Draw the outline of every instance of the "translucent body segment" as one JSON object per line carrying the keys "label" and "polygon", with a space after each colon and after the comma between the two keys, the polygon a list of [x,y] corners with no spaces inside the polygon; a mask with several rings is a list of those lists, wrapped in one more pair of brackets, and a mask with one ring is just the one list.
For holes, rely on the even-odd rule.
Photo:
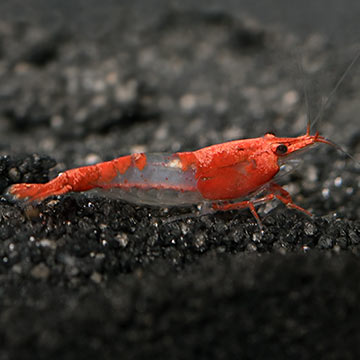
{"label": "translucent body segment", "polygon": [[106,196],[124,199],[133,203],[166,206],[193,204],[200,202],[204,200],[197,188],[197,181],[195,177],[195,170],[190,167],[185,171],[183,171],[181,161],[177,155],[163,154],[146,154],[146,165],[140,169],[136,166],[131,166],[122,174],[119,172],[115,178],[108,184],[101,184],[100,187],[106,190]]}

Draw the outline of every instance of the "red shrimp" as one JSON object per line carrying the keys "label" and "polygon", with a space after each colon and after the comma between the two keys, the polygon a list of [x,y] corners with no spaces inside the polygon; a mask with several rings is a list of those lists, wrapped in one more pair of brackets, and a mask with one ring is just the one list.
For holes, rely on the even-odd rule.
{"label": "red shrimp", "polygon": [[[307,148],[316,143],[323,143],[342,148],[316,133],[311,135],[311,127],[321,118],[322,110],[313,122],[308,121],[306,134],[298,137],[278,137],[270,133],[258,138],[238,140],[210,146],[191,152],[180,152],[173,154],[150,154],[138,153],[121,157],[110,161],[69,170],[60,174],[54,179],[44,184],[16,184],[9,187],[9,192],[17,198],[32,201],[40,201],[50,196],[64,194],[70,192],[80,192],[96,189],[104,189],[109,194],[134,203],[161,206],[172,206],[210,203],[213,210],[225,210],[249,208],[261,228],[261,221],[254,206],[277,198],[287,206],[301,211],[311,216],[311,213],[295,204],[287,191],[274,182],[274,178],[290,155]],[[359,51],[337,83],[321,110],[324,109],[351,68],[360,57]],[[263,197],[258,196],[264,192]]]}
{"label": "red shrimp", "polygon": [[[256,204],[267,202],[276,198],[287,206],[311,215],[308,211],[293,203],[288,192],[272,181],[289,155],[318,143],[333,144],[317,133],[311,136],[309,123],[306,134],[298,137],[277,137],[269,132],[262,137],[251,139],[238,140],[210,146],[191,152],[180,152],[170,155],[137,153],[94,165],[69,170],[62,173],[46,184],[15,184],[10,187],[9,192],[17,198],[32,201],[40,201],[50,196],[64,194],[68,192],[80,192],[95,189],[104,189],[122,199],[136,203],[160,206],[171,206],[197,204],[203,202],[210,202],[214,210],[224,210],[249,208],[261,227],[261,221],[255,209]],[[259,199],[254,197],[265,185],[267,193]],[[250,197],[250,200],[234,201],[245,197]]]}

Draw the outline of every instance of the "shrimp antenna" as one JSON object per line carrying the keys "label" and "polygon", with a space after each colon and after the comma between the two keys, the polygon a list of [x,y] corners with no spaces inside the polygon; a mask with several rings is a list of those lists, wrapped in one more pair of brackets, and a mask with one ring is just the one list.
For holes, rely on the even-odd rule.
{"label": "shrimp antenna", "polygon": [[[310,123],[310,119],[308,117],[308,119],[307,131],[311,131],[311,130],[316,123],[321,119],[324,113],[324,112],[332,101],[335,94],[342,83],[354,65],[358,60],[360,57],[360,49],[357,54],[351,62],[346,69],[343,74],[337,82],[335,86],[328,96],[324,102],[323,100],[319,111],[312,123]],[[347,153],[343,150],[338,149],[341,151],[345,153]],[[351,157],[348,153],[347,155]]]}
{"label": "shrimp antenna", "polygon": [[305,101],[305,105],[307,112],[307,135],[310,135],[310,128],[311,118],[312,118],[309,100],[309,96],[306,82],[305,81],[305,73],[303,65],[301,60],[301,56],[299,52],[298,51],[296,52],[298,69],[302,80],[301,83],[303,90],[304,97]]}
{"label": "shrimp antenna", "polygon": [[327,144],[333,147],[338,151],[342,153],[348,157],[352,160],[358,165],[360,165],[359,161],[356,160],[354,156],[353,156],[349,153],[343,148],[338,144],[326,138],[323,138],[324,141],[319,141]]}

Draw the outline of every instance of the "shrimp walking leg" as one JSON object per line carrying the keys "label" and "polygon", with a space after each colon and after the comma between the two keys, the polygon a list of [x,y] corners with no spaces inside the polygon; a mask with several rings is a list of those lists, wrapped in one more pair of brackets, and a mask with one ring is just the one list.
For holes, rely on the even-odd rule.
{"label": "shrimp walking leg", "polygon": [[[311,217],[312,215],[309,211],[295,204],[292,199],[289,193],[279,185],[275,183],[271,183],[270,186],[270,191],[275,194],[274,195],[277,199],[284,203],[286,206],[297,210],[303,212],[307,215]],[[275,193],[278,192],[277,194]]]}
{"label": "shrimp walking leg", "polygon": [[241,209],[248,208],[256,220],[260,229],[262,229],[263,225],[261,220],[255,209],[255,205],[270,201],[274,198],[274,194],[269,194],[261,198],[253,200],[248,200],[234,203],[222,204],[213,204],[213,209],[216,210],[224,211],[231,210],[237,210]]}
{"label": "shrimp walking leg", "polygon": [[255,205],[265,203],[270,201],[276,198],[286,205],[286,206],[303,212],[309,216],[313,216],[310,212],[295,204],[294,204],[292,199],[289,193],[279,185],[275,183],[270,183],[268,190],[270,193],[260,198],[233,203],[221,204],[213,204],[213,209],[222,211],[233,210],[248,208],[252,214],[255,218],[260,228],[264,227],[263,226],[261,220],[255,209]]}

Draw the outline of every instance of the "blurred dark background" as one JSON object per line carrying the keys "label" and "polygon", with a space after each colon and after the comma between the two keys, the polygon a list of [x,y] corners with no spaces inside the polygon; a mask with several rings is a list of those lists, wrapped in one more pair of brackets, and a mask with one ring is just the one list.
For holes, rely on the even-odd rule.
{"label": "blurred dark background", "polygon": [[178,1],[157,0],[145,1],[140,0],[128,1],[105,0],[100,2],[95,0],[76,0],[72,1],[50,0],[32,0],[24,2],[19,0],[3,0],[0,4],[0,17],[12,21],[18,20],[43,23],[51,26],[64,25],[76,30],[88,37],[95,37],[111,28],[118,19],[124,17],[130,21],[137,20],[139,26],[155,19],[170,10],[184,10],[223,11],[237,15],[247,14],[255,18],[260,22],[267,25],[279,25],[286,31],[294,32],[303,37],[315,32],[326,34],[333,43],[342,46],[359,40],[359,28],[358,21],[360,14],[360,3],[355,0],[329,0],[307,1],[296,0],[292,1],[280,0],[276,1],[266,0],[253,1],[249,0],[233,0],[213,1],[202,0],[194,2],[190,0]]}

